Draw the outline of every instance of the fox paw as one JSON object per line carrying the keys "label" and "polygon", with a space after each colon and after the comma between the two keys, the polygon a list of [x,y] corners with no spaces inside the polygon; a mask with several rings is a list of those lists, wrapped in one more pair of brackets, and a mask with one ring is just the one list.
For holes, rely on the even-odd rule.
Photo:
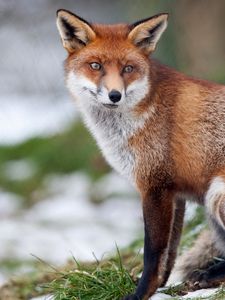
{"label": "fox paw", "polygon": [[210,274],[206,271],[204,272],[198,272],[194,273],[190,281],[189,282],[189,286],[194,290],[200,289],[211,288],[219,286],[220,282],[216,281],[218,280],[213,280],[210,278]]}

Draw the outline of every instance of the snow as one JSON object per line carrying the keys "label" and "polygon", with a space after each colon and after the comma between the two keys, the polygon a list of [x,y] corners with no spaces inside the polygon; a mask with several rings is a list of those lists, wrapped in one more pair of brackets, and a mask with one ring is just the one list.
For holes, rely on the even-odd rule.
{"label": "snow", "polygon": [[[203,297],[203,298],[211,296],[217,292],[219,290],[217,289],[204,289],[193,292],[189,292],[187,295],[179,297],[180,300],[185,299],[193,299],[199,297]],[[171,296],[163,293],[161,292],[157,292],[156,294],[152,296],[149,300],[160,300],[173,299],[175,298]],[[52,295],[47,295],[43,296],[30,299],[32,300],[49,300],[54,299],[50,296]],[[177,300],[177,297],[176,298]]]}
{"label": "snow", "polygon": [[[193,299],[201,297],[209,297],[216,293],[219,290],[214,288],[215,289],[203,289],[192,292],[190,292],[184,296],[180,296],[179,298],[180,300],[185,299]],[[159,300],[170,299],[174,299],[174,297],[167,295],[161,292],[159,292],[150,298],[150,300]]]}
{"label": "snow", "polygon": [[[72,253],[78,260],[93,260],[93,251],[100,259],[104,254],[115,250],[115,243],[121,247],[125,246],[129,243],[142,232],[142,216],[140,203],[134,199],[114,197],[98,205],[90,203],[89,198],[89,191],[91,187],[91,183],[86,175],[79,173],[75,173],[71,175],[49,177],[46,183],[49,187],[47,192],[48,197],[27,210],[20,211],[17,215],[13,214],[13,203],[6,208],[1,221],[0,234],[0,260],[12,258],[23,260],[28,260],[32,259],[31,254],[39,257],[48,262],[58,265],[65,263]],[[118,176],[112,175],[112,179],[111,184],[113,184],[117,193],[120,194],[120,187],[128,184],[124,181],[122,186],[121,184],[122,179]],[[1,193],[0,197],[4,198],[7,194]],[[15,203],[18,203],[15,196]]]}
{"label": "snow", "polygon": [[0,273],[0,287],[5,284],[7,283],[7,277],[4,275]]}
{"label": "snow", "polygon": [[18,94],[19,95],[2,95],[0,101],[1,105],[0,116],[0,144],[11,144],[18,143],[35,136],[46,136],[58,133],[62,131],[77,118],[75,105],[68,95],[68,98],[52,99],[52,95],[38,95],[30,97]]}
{"label": "snow", "polygon": [[158,293],[156,294],[149,299],[154,300],[161,300],[168,299],[172,299],[172,297],[168,295],[162,293]]}
{"label": "snow", "polygon": [[22,159],[18,160],[12,160],[7,162],[3,164],[2,168],[3,170],[2,171],[7,178],[14,181],[14,180],[18,181],[27,179],[34,175],[35,171],[35,165],[26,159]]}
{"label": "snow", "polygon": [[217,292],[219,290],[217,289],[200,289],[202,290],[198,290],[193,292],[189,292],[187,295],[183,296],[183,299],[188,299],[199,297],[207,297],[211,296]]}
{"label": "snow", "polygon": [[0,189],[0,218],[2,219],[7,217],[12,216],[17,213],[20,208],[21,203],[21,199],[13,194],[8,192],[2,191]]}
{"label": "snow", "polygon": [[190,221],[195,217],[196,213],[196,209],[198,208],[198,204],[194,202],[188,202],[190,201],[186,202],[186,207],[184,221],[186,223]]}

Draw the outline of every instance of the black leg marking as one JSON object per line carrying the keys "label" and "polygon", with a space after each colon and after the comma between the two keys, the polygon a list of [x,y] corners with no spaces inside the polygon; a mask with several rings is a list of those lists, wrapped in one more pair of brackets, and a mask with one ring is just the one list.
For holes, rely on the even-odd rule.
{"label": "black leg marking", "polygon": [[156,270],[157,264],[159,257],[160,254],[153,251],[152,246],[152,244],[146,226],[146,221],[145,224],[145,228],[144,249],[144,269],[135,294],[133,295],[126,296],[123,300],[142,300],[145,294],[148,289],[151,277],[151,274]]}
{"label": "black leg marking", "polygon": [[152,274],[156,271],[157,265],[157,261],[158,263],[160,253],[157,253],[153,251],[152,247],[152,243],[150,239],[149,234],[146,228],[146,221],[145,223],[145,232],[144,251],[144,268],[142,276],[139,282],[136,294],[141,300],[143,296],[144,296],[143,291],[147,291],[149,286],[149,283],[151,278],[151,274]]}
{"label": "black leg marking", "polygon": [[144,267],[142,275],[137,287],[135,294],[124,299],[131,300],[138,299],[143,300],[147,300],[150,296],[154,294],[156,290],[159,286],[162,280],[162,275],[165,271],[166,260],[168,252],[169,241],[173,219],[174,211],[175,208],[173,203],[174,195],[173,191],[169,188],[161,188],[157,187],[150,190],[143,198],[143,210],[145,231],[144,252]]}

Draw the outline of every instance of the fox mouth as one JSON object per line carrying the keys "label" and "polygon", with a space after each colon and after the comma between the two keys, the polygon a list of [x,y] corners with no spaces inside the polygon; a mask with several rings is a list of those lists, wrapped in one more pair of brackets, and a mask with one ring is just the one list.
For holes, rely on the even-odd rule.
{"label": "fox mouth", "polygon": [[118,107],[118,105],[114,104],[102,104],[106,107],[112,109],[114,109]]}

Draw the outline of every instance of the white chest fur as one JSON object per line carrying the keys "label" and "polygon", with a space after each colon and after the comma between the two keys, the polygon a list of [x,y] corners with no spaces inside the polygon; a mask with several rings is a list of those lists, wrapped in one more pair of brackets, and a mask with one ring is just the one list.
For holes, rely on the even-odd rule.
{"label": "white chest fur", "polygon": [[90,106],[84,108],[80,107],[84,117],[86,123],[88,127],[94,136],[96,140],[106,159],[112,167],[116,169],[119,173],[128,178],[132,181],[134,166],[135,168],[135,159],[133,151],[128,145],[128,140],[137,130],[142,125],[143,127],[144,120],[137,122],[130,116],[117,111],[102,107],[94,106]]}

